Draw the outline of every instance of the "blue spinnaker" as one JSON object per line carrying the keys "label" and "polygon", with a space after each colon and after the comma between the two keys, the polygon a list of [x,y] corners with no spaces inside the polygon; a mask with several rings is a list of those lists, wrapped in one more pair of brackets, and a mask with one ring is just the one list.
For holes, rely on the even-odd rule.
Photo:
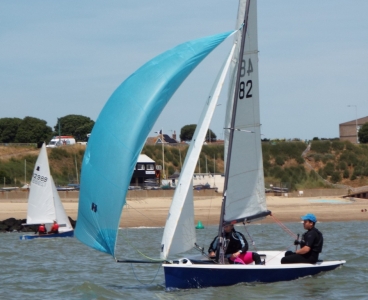
{"label": "blue spinnaker", "polygon": [[158,117],[173,94],[189,74],[206,56],[233,32],[224,33],[190,41],[177,46],[156,57],[145,64],[129,77],[116,89],[103,108],[95,124],[85,152],[82,167],[78,216],[75,234],[78,239],[85,244],[95,249],[115,256],[115,246],[122,209],[124,205],[129,184],[139,155],[147,137]]}

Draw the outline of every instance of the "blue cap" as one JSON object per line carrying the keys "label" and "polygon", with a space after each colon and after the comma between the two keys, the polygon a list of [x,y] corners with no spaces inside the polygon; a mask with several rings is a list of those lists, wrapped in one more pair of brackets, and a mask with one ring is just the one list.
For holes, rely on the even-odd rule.
{"label": "blue cap", "polygon": [[308,213],[300,218],[303,220],[308,220],[315,223],[317,222],[317,219],[315,215],[311,213]]}

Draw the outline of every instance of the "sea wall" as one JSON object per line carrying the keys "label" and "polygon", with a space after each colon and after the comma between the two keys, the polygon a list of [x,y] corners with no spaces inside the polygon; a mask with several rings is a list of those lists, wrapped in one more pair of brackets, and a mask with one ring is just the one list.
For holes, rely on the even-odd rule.
{"label": "sea wall", "polygon": [[[305,189],[307,190],[285,193],[278,193],[276,194],[272,193],[268,193],[267,195],[287,197],[313,197],[336,196],[338,197],[348,195],[349,192],[348,189]],[[130,200],[138,199],[155,198],[172,198],[175,190],[171,189],[169,190],[129,190],[127,194],[127,199]],[[15,191],[0,191],[0,200],[13,200],[15,201],[20,200],[24,200],[28,199],[29,192],[26,190],[19,190]],[[194,190],[193,193],[194,198],[207,197],[216,197],[221,196],[222,192],[217,192],[213,189],[204,189],[200,190]],[[78,201],[79,197],[79,191],[59,191],[59,196],[63,202],[73,201]]]}
{"label": "sea wall", "polygon": [[[129,190],[127,194],[127,199],[129,200],[151,198],[166,198],[164,197],[172,198],[175,190],[171,189],[167,190],[161,189],[163,190]],[[29,191],[25,190],[18,190],[14,191],[0,191],[0,200],[13,200],[15,201],[20,200],[24,200],[28,199]],[[79,198],[79,191],[59,191],[59,196],[63,202],[73,201],[77,201]],[[222,195],[213,189],[204,189],[200,190],[194,190],[193,195],[195,198],[200,197],[216,197]]]}

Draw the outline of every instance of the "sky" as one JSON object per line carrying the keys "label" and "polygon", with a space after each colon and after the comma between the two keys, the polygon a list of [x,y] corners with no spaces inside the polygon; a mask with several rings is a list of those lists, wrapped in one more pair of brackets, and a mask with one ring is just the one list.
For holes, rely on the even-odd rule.
{"label": "sky", "polygon": [[[183,1],[163,0],[114,0],[104,1],[84,0],[74,1],[70,0],[28,1],[0,1],[0,118],[11,117],[23,118],[29,116],[45,120],[52,128],[57,124],[57,118],[72,114],[83,115],[95,120],[113,91],[133,72],[152,58],[177,45],[190,40],[234,29],[238,4],[238,0],[187,0]],[[281,138],[292,139],[333,138],[339,136],[339,124],[368,115],[368,0],[312,0],[306,1],[284,0],[258,0],[258,30],[261,130],[264,138],[271,139]],[[162,128],[164,133],[171,135],[175,130],[178,136],[181,128],[189,124],[196,124],[217,74],[230,50],[232,39],[229,39],[208,56],[187,79],[167,105],[151,131],[150,136]],[[219,139],[223,139],[223,128],[227,90],[226,86],[210,126]]]}

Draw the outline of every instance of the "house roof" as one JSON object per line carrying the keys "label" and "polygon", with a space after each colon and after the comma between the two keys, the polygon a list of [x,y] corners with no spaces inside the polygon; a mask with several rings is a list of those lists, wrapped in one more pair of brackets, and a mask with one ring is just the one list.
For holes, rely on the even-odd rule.
{"label": "house roof", "polygon": [[151,158],[144,154],[140,154],[138,158],[137,163],[155,163],[155,161],[151,159]]}
{"label": "house roof", "polygon": [[[163,134],[164,142],[165,143],[173,144],[175,143],[179,143],[174,139],[169,136],[170,135],[164,134]],[[158,136],[157,143],[160,142],[161,144],[161,136]]]}
{"label": "house roof", "polygon": [[180,177],[180,172],[179,172],[176,170],[172,175],[167,178],[170,179],[175,179]]}
{"label": "house roof", "polygon": [[[148,137],[146,141],[146,144],[149,145],[161,144],[162,143],[161,139],[162,139],[161,135],[159,135],[155,137]],[[177,141],[169,136],[170,135],[164,134],[163,136],[165,145],[166,144],[175,144],[179,142]]]}
{"label": "house roof", "polygon": [[368,122],[368,116],[362,118],[351,120],[353,121],[350,121],[338,124],[341,126],[342,125],[355,125],[356,123],[360,125],[362,125]]}

